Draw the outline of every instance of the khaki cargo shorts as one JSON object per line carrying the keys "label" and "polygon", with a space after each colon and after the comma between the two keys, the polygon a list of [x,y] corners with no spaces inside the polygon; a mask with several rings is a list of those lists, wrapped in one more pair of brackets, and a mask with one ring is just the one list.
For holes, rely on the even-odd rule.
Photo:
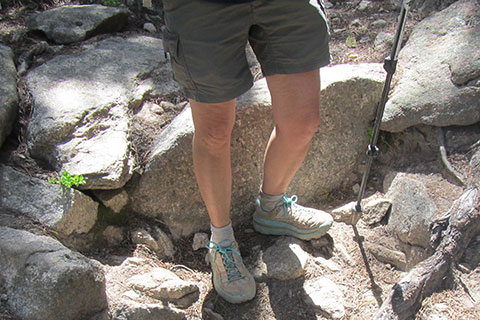
{"label": "khaki cargo shorts", "polygon": [[165,51],[169,53],[175,80],[183,87],[187,97],[196,101],[210,103],[224,102],[237,97],[247,91],[253,84],[253,78],[248,65],[245,52],[246,43],[250,43],[261,66],[264,75],[301,73],[317,69],[328,64],[330,60],[329,45],[329,32],[324,7],[316,0],[256,0],[252,2],[232,4],[202,0],[163,0],[166,27],[163,33]]}

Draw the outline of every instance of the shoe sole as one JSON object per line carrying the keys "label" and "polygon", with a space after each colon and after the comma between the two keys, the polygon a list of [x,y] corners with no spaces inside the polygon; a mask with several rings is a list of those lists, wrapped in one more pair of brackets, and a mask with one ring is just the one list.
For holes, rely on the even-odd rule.
{"label": "shoe sole", "polygon": [[292,236],[302,240],[307,240],[316,239],[321,237],[325,235],[332,225],[333,221],[329,221],[325,223],[314,229],[301,229],[287,223],[278,221],[268,220],[260,218],[254,214],[253,221],[253,226],[256,231],[263,234],[270,235],[280,235]]}

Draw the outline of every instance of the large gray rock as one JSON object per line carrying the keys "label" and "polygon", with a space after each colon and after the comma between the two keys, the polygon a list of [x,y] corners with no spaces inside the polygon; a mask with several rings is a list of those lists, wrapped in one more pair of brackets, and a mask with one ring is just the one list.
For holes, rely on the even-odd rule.
{"label": "large gray rock", "polygon": [[392,200],[392,208],[389,222],[389,226],[402,242],[425,248],[429,247],[430,241],[430,224],[435,218],[437,209],[434,203],[428,194],[425,185],[421,182],[412,178],[407,175],[399,173],[394,179],[387,193],[387,197]]}
{"label": "large gray rock", "polygon": [[73,174],[82,174],[88,182],[81,188],[94,189],[114,189],[122,187],[131,177],[134,164],[129,137],[129,124],[132,112],[141,104],[145,94],[154,90],[168,80],[162,79],[153,80],[155,71],[165,68],[166,63],[163,53],[162,40],[150,37],[137,36],[128,38],[110,38],[86,47],[81,52],[67,55],[60,55],[28,73],[27,82],[33,101],[33,114],[28,130],[28,144],[31,154],[35,157],[45,161],[57,171],[66,170]]}
{"label": "large gray rock", "polygon": [[101,264],[68,249],[52,238],[34,235],[28,232],[0,226],[0,283],[6,288],[7,301],[10,308],[19,318],[26,320],[48,320],[55,319],[76,320],[89,319],[107,308],[104,277]]}
{"label": "large gray rock", "polygon": [[398,132],[415,125],[422,124],[438,126],[463,125],[469,125],[480,121],[480,40],[480,5],[478,1],[472,0],[462,0],[453,4],[448,8],[425,19],[416,26],[399,56],[399,63],[398,82],[393,91],[391,98],[387,103],[381,129],[392,132]]}
{"label": "large gray rock", "polygon": [[43,180],[23,174],[7,166],[0,165],[0,208],[9,210],[27,215],[53,229],[63,235],[87,233],[94,225],[97,219],[98,204],[90,198],[79,191],[56,184],[50,184]]}
{"label": "large gray rock", "polygon": [[15,68],[13,52],[10,48],[0,44],[0,148],[4,142],[5,139],[10,133],[12,129],[14,121],[16,117],[18,109],[18,98],[16,80],[16,68]]}
{"label": "large gray rock", "polygon": [[[374,116],[374,110],[381,92],[384,76],[384,72],[380,64],[366,64],[362,65],[341,65],[322,69],[322,116],[323,122],[312,143],[310,151],[291,185],[290,190],[298,195],[303,202],[315,200],[330,190],[344,186],[357,177],[351,173],[365,154],[367,129]],[[143,175],[128,185],[128,189],[133,210],[144,215],[158,217],[168,226],[175,236],[189,235],[197,231],[208,229],[209,219],[196,185],[192,164],[191,144],[193,133],[193,125],[190,110],[188,106],[181,114],[177,116],[161,134],[155,145]],[[236,123],[232,135],[232,162],[233,180],[232,217],[234,223],[250,219],[254,208],[253,203],[261,184],[263,153],[273,126],[271,111],[271,99],[265,80],[263,79],[255,83],[254,87],[238,99]]]}
{"label": "large gray rock", "polygon": [[127,24],[130,11],[125,8],[110,7],[98,5],[68,5],[33,14],[27,18],[26,23],[31,30],[38,30],[44,32],[47,37],[60,44],[66,44],[81,41],[89,38],[97,34],[120,31]]}

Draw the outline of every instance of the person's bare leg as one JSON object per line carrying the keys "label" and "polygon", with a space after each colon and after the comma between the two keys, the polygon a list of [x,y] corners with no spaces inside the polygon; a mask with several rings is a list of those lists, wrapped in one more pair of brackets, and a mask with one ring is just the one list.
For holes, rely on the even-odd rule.
{"label": "person's bare leg", "polygon": [[318,127],[320,119],[319,111],[320,79],[319,70],[309,72],[286,75],[275,75],[267,77],[267,82],[272,98],[272,106],[275,125],[266,149],[264,161],[264,174],[262,190],[265,194],[276,195],[284,193],[303,161],[309,148],[310,142]]}
{"label": "person's bare leg", "polygon": [[195,129],[193,141],[193,157],[194,169],[197,181],[202,198],[207,208],[211,223],[215,227],[224,227],[230,223],[231,190],[232,186],[230,152],[230,143],[231,133],[235,119],[235,107],[236,101],[232,100],[227,102],[211,104],[198,102],[190,100],[190,102]]}

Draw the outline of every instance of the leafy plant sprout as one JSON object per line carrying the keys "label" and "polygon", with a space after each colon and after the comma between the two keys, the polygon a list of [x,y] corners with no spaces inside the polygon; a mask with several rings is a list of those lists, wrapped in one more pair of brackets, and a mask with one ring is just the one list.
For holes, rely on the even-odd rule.
{"label": "leafy plant sprout", "polygon": [[77,187],[86,184],[86,182],[83,176],[81,175],[71,175],[68,171],[64,170],[61,175],[60,179],[54,178],[53,178],[48,182],[55,184],[61,184],[67,187],[73,188],[71,187]]}

